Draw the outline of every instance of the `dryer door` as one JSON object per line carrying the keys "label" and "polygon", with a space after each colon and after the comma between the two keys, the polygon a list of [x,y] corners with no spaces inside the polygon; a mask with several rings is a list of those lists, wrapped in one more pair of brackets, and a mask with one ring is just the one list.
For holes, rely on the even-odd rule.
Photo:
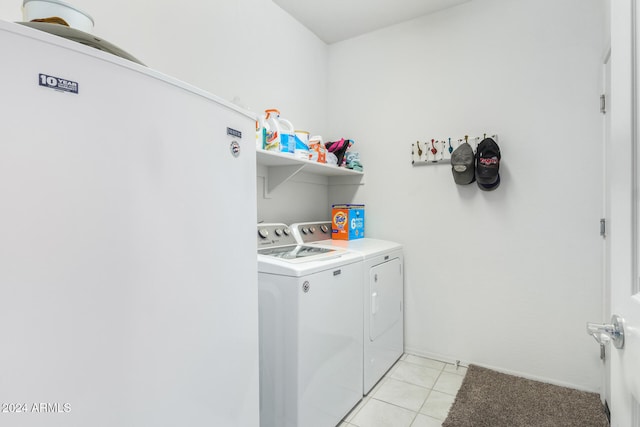
{"label": "dryer door", "polygon": [[382,335],[402,319],[402,303],[403,291],[402,264],[400,258],[394,258],[384,263],[371,267],[369,275],[370,307],[369,315],[370,319],[369,338],[372,342]]}

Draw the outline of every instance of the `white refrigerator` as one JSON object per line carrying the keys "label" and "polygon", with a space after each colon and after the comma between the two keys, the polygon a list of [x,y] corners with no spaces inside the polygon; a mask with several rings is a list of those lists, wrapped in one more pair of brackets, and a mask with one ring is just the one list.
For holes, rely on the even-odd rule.
{"label": "white refrigerator", "polygon": [[0,426],[93,427],[156,427],[160,426],[257,427],[259,423],[258,301],[255,244],[256,202],[255,118],[221,99],[155,71],[104,52],[21,25],[0,21],[0,313]]}

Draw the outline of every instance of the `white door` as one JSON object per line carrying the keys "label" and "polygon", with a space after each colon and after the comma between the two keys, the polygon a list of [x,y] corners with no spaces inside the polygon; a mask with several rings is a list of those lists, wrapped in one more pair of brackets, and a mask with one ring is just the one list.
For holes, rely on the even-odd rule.
{"label": "white door", "polygon": [[402,301],[403,284],[401,262],[400,258],[395,258],[384,263],[375,266],[371,268],[369,276],[369,290],[371,297],[371,305],[369,314],[370,320],[369,340],[374,341],[390,329],[401,320],[402,314],[399,308]]}
{"label": "white door", "polygon": [[639,162],[638,126],[640,115],[638,108],[638,84],[640,77],[638,63],[638,40],[636,22],[640,22],[635,0],[616,0],[611,2],[611,84],[612,93],[610,106],[611,122],[611,181],[610,185],[611,197],[611,254],[611,313],[624,319],[624,344],[622,348],[610,347],[611,376],[611,427],[640,427],[640,412],[638,403],[640,399],[640,308],[639,269],[640,261],[639,228],[640,198],[637,193],[640,183],[638,170]]}

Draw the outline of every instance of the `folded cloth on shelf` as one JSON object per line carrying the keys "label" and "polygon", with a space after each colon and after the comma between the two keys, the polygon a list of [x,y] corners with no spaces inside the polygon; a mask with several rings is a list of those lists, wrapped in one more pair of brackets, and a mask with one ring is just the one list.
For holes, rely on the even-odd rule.
{"label": "folded cloth on shelf", "polygon": [[338,159],[334,153],[329,152],[327,153],[326,154],[326,164],[333,165],[337,165],[338,163]]}
{"label": "folded cloth on shelf", "polygon": [[360,160],[359,156],[359,152],[347,152],[345,156],[346,162],[346,166],[347,168],[359,171],[363,171],[363,166]]}
{"label": "folded cloth on shelf", "polygon": [[340,140],[331,142],[327,142],[325,145],[328,152],[335,154],[337,161],[337,165],[341,166],[345,165],[346,161],[345,155],[347,151],[354,144],[353,140],[341,138]]}
{"label": "folded cloth on shelf", "polygon": [[347,152],[346,155],[346,159],[347,163],[354,161],[359,161],[359,152]]}

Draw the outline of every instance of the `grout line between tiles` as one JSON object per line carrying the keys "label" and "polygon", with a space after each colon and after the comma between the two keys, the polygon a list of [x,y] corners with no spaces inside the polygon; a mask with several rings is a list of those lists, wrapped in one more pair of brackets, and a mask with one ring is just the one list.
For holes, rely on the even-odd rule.
{"label": "grout line between tiles", "polygon": [[[421,412],[422,409],[432,395],[434,391],[451,396],[456,397],[457,391],[453,394],[443,391],[434,389],[435,386],[445,372],[452,375],[456,375],[464,378],[466,371],[462,373],[447,371],[447,366],[454,366],[453,364],[423,357],[422,356],[412,355],[414,357],[438,362],[442,364],[440,368],[412,362],[406,359],[409,354],[405,353],[398,360],[385,374],[377,384],[373,388],[353,409],[341,422],[345,424],[345,427],[360,427],[352,422],[371,400],[375,400],[380,403],[389,405],[414,414],[409,425],[411,425],[415,422],[419,415],[423,415],[429,418],[442,422],[442,420]],[[428,392],[420,408],[416,411],[407,408],[375,397],[375,395],[389,379],[390,377],[395,381],[413,386],[420,387]],[[431,387],[427,387],[397,378],[391,376],[396,367],[400,361],[416,366],[420,366],[438,372],[434,382]]]}

